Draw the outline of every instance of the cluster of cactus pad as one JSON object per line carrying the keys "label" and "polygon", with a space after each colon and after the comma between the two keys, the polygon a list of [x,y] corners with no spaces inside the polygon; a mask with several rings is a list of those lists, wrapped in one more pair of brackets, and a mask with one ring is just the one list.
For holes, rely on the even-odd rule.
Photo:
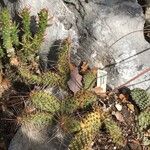
{"label": "cluster of cactus pad", "polygon": [[[2,10],[0,14],[1,29],[0,30],[1,34],[2,42],[0,46],[0,53],[1,65],[4,69],[6,62],[3,60],[7,60],[8,68],[10,69],[15,67],[16,69],[14,74],[17,75],[17,79],[22,81],[29,86],[34,85],[44,87],[58,87],[69,93],[62,100],[53,94],[48,92],[44,90],[37,90],[31,91],[29,100],[34,108],[34,111],[28,114],[24,112],[21,117],[21,124],[29,124],[40,127],[50,126],[57,123],[65,134],[73,135],[68,146],[70,150],[87,150],[99,131],[104,124],[111,137],[114,143],[123,146],[124,140],[121,129],[113,120],[110,115],[103,111],[97,103],[98,96],[91,90],[95,84],[96,75],[92,71],[88,70],[83,76],[83,87],[75,95],[70,91],[67,85],[67,82],[70,76],[70,65],[69,54],[71,47],[71,41],[67,39],[63,39],[58,53],[58,59],[57,64],[55,70],[51,70],[44,72],[39,69],[38,59],[37,59],[39,51],[40,46],[43,41],[45,32],[48,22],[48,12],[45,8],[41,10],[38,15],[37,31],[33,34],[31,31],[31,19],[29,9],[25,8],[19,15],[23,21],[18,25],[14,22],[12,20],[7,9]],[[145,128],[150,119],[146,114],[140,115],[141,119],[140,125]],[[145,108],[148,102],[145,96],[139,98],[143,100],[139,105],[142,109]],[[136,101],[141,94],[140,93],[133,91],[132,94]],[[83,116],[78,116],[76,112],[82,112]],[[16,64],[12,63],[13,60],[17,60],[19,62]],[[10,80],[14,81],[13,76]],[[145,117],[144,121],[141,120]],[[7,67],[5,71],[7,72]],[[137,96],[135,99],[135,95]]]}

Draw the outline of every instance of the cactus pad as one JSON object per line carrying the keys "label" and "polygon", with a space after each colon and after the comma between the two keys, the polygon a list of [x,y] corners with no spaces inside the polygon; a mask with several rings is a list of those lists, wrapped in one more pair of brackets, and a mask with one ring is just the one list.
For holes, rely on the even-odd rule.
{"label": "cactus pad", "polygon": [[40,92],[36,92],[32,93],[30,98],[32,102],[35,107],[41,110],[44,110],[49,112],[53,114],[55,112],[57,112],[60,108],[60,104],[57,98],[54,96],[44,92],[45,91],[38,91]]}
{"label": "cactus pad", "polygon": [[99,129],[101,125],[101,113],[98,111],[97,111],[89,113],[81,122],[80,125],[81,129],[80,132],[78,132],[72,140],[69,146],[70,150],[85,150],[89,144],[91,144],[94,138],[99,130]]}
{"label": "cactus pad", "polygon": [[148,94],[145,90],[138,88],[136,88],[132,90],[131,93],[132,98],[139,107],[141,110],[142,110],[149,106],[150,104],[150,97],[149,92]]}

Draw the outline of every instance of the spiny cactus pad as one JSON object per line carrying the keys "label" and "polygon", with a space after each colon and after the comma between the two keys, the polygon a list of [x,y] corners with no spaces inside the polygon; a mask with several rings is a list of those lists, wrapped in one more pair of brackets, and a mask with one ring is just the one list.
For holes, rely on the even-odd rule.
{"label": "spiny cactus pad", "polygon": [[70,46],[71,46],[68,40],[66,38],[65,42],[64,40],[60,46],[60,49],[58,53],[58,63],[57,61],[58,71],[63,75],[61,76],[67,77],[70,72],[69,65],[69,54]]}
{"label": "spiny cactus pad", "polygon": [[142,112],[141,113],[138,118],[139,122],[140,130],[143,131],[141,130],[146,130],[150,125],[150,110],[149,109]]}
{"label": "spiny cactus pad", "polygon": [[96,74],[94,74],[94,73],[90,71],[86,73],[83,77],[83,81],[84,89],[90,89],[94,87],[96,80]]}
{"label": "spiny cactus pad", "polygon": [[123,145],[124,141],[124,138],[123,137],[121,128],[115,123],[117,122],[115,122],[110,118],[105,119],[104,121],[106,128],[108,131],[114,143],[119,144],[117,145],[122,145],[123,147],[124,143]]}
{"label": "spiny cactus pad", "polygon": [[148,93],[144,90],[139,88],[136,88],[132,90],[131,93],[132,99],[134,100],[141,110],[142,110],[149,106],[150,104],[150,94]]}
{"label": "spiny cactus pad", "polygon": [[61,113],[58,120],[60,127],[65,134],[70,134],[76,132],[81,130],[79,129],[81,129],[79,120],[78,120],[74,117],[70,115],[68,115],[62,114],[61,116]]}
{"label": "spiny cactus pad", "polygon": [[92,141],[96,135],[99,130],[99,129],[101,126],[101,112],[97,111],[89,113],[81,122],[80,125],[81,129],[79,133],[78,132],[72,140],[69,146],[70,150],[85,150],[86,147],[91,144]]}
{"label": "spiny cactus pad", "polygon": [[47,27],[48,21],[48,11],[46,9],[42,9],[38,14],[38,18],[39,18],[37,31],[33,37],[31,31],[30,27],[31,21],[30,13],[28,8],[24,8],[21,13],[20,15],[22,19],[23,29],[24,35],[23,33],[22,40],[22,52],[20,54],[21,58],[22,56],[22,61],[26,61],[25,62],[29,60],[29,61],[34,59],[35,54],[37,53],[43,41],[45,31]]}
{"label": "spiny cactus pad", "polygon": [[85,108],[87,106],[91,103],[97,100],[97,96],[93,93],[90,91],[84,91],[80,90],[82,91],[77,92],[75,96],[71,98],[70,98],[67,100],[66,101],[64,105],[64,111],[68,113],[72,113],[73,112],[77,109],[81,108]]}
{"label": "spiny cactus pad", "polygon": [[40,92],[34,92],[32,93],[30,98],[33,104],[37,109],[44,110],[51,113],[52,114],[56,112],[60,109],[60,104],[58,100],[55,96],[49,94],[43,91],[38,91]]}
{"label": "spiny cactus pad", "polygon": [[12,35],[12,27],[13,29],[12,25],[12,22],[11,17],[8,10],[5,8],[1,11],[0,15],[1,29],[1,30],[3,42],[3,46],[6,50],[8,57],[13,57],[15,53],[13,46],[12,42],[13,43],[11,35]]}
{"label": "spiny cactus pad", "polygon": [[21,122],[21,123],[27,125],[25,124],[29,124],[32,125],[36,127],[36,126],[41,127],[48,125],[51,125],[52,119],[52,115],[48,113],[38,112],[34,113],[36,114],[25,115],[22,117]]}
{"label": "spiny cactus pad", "polygon": [[32,73],[25,67],[20,67],[19,70],[20,75],[26,83],[33,84],[48,86],[53,86],[62,84],[61,83],[61,78],[58,74],[51,72],[47,72],[40,75],[37,75]]}

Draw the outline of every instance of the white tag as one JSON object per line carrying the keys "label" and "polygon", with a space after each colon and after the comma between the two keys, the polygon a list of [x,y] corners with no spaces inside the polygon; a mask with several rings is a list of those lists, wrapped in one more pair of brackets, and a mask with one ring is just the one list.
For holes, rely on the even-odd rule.
{"label": "white tag", "polygon": [[97,72],[97,87],[98,87],[102,88],[102,92],[104,92],[105,94],[106,90],[107,78],[107,72],[103,70],[98,69]]}

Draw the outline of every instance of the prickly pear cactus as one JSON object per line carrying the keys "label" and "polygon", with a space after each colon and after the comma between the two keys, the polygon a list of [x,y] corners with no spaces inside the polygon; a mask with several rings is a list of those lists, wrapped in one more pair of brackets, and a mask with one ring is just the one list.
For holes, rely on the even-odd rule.
{"label": "prickly pear cactus", "polygon": [[83,84],[85,89],[90,89],[94,87],[96,80],[96,74],[90,71],[88,72],[84,75],[84,77]]}
{"label": "prickly pear cactus", "polygon": [[99,129],[101,126],[102,121],[101,118],[102,120],[101,114],[102,116],[101,112],[97,111],[89,113],[81,122],[80,125],[81,129],[79,133],[78,132],[72,140],[69,146],[69,149],[72,150],[86,150],[89,145],[90,147],[90,145],[92,142],[94,138],[99,130]]}
{"label": "prickly pear cactus", "polygon": [[148,107],[149,105],[150,107],[150,94],[148,93],[144,90],[139,88],[136,88],[132,90],[131,93],[132,99],[134,100],[141,110],[142,110]]}

